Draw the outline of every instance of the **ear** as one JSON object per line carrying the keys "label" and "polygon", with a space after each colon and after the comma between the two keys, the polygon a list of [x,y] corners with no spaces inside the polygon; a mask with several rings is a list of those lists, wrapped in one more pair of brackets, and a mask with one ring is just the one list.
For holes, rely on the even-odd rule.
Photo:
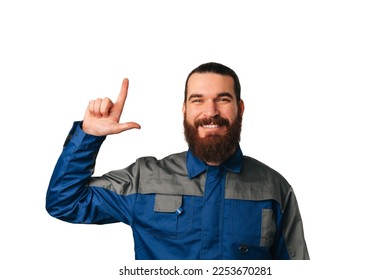
{"label": "ear", "polygon": [[245,108],[243,100],[241,99],[239,102],[238,107],[239,113],[242,117],[243,116],[244,110]]}
{"label": "ear", "polygon": [[185,116],[186,110],[186,105],[184,102],[183,105],[182,110],[183,116]]}

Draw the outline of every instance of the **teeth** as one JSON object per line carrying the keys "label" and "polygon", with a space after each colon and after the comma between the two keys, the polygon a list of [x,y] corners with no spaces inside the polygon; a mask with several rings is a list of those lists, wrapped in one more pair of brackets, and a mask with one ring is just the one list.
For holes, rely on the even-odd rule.
{"label": "teeth", "polygon": [[204,128],[215,128],[219,127],[219,126],[215,124],[211,124],[209,125],[203,125]]}

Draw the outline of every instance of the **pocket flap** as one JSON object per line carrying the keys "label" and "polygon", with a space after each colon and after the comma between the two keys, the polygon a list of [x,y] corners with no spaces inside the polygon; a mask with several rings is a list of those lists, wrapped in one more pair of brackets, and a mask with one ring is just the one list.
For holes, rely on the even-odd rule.
{"label": "pocket flap", "polygon": [[155,200],[154,211],[159,212],[167,212],[169,213],[176,212],[177,209],[181,207],[182,203],[182,196],[180,195],[174,195],[160,194],[156,194],[155,196]]}

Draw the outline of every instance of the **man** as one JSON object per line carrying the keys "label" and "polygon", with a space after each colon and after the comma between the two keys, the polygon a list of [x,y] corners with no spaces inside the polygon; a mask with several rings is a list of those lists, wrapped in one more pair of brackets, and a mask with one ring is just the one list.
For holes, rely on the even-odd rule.
{"label": "man", "polygon": [[206,63],[193,70],[187,78],[183,108],[185,137],[189,147],[189,151],[171,155],[161,160],[150,157],[141,158],[124,169],[110,172],[100,177],[92,177],[96,155],[106,136],[141,127],[135,122],[120,123],[120,118],[127,96],[128,80],[124,79],[120,93],[115,104],[109,99],[97,99],[89,103],[83,122],[76,122],[70,132],[52,176],[47,195],[47,210],[54,217],[73,223],[94,223],[98,224],[122,222],[132,226],[136,259],[309,259],[297,202],[292,188],[280,174],[258,161],[242,154],[239,144],[244,104],[240,96],[240,84],[236,73],[226,66],[216,63]]}

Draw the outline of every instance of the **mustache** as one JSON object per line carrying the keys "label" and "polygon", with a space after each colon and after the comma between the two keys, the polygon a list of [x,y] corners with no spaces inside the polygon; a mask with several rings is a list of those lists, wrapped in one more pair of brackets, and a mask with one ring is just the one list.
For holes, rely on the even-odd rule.
{"label": "mustache", "polygon": [[220,116],[216,116],[211,118],[206,118],[200,119],[195,121],[195,127],[198,128],[199,126],[208,125],[213,125],[211,124],[222,126],[229,126],[229,120]]}

